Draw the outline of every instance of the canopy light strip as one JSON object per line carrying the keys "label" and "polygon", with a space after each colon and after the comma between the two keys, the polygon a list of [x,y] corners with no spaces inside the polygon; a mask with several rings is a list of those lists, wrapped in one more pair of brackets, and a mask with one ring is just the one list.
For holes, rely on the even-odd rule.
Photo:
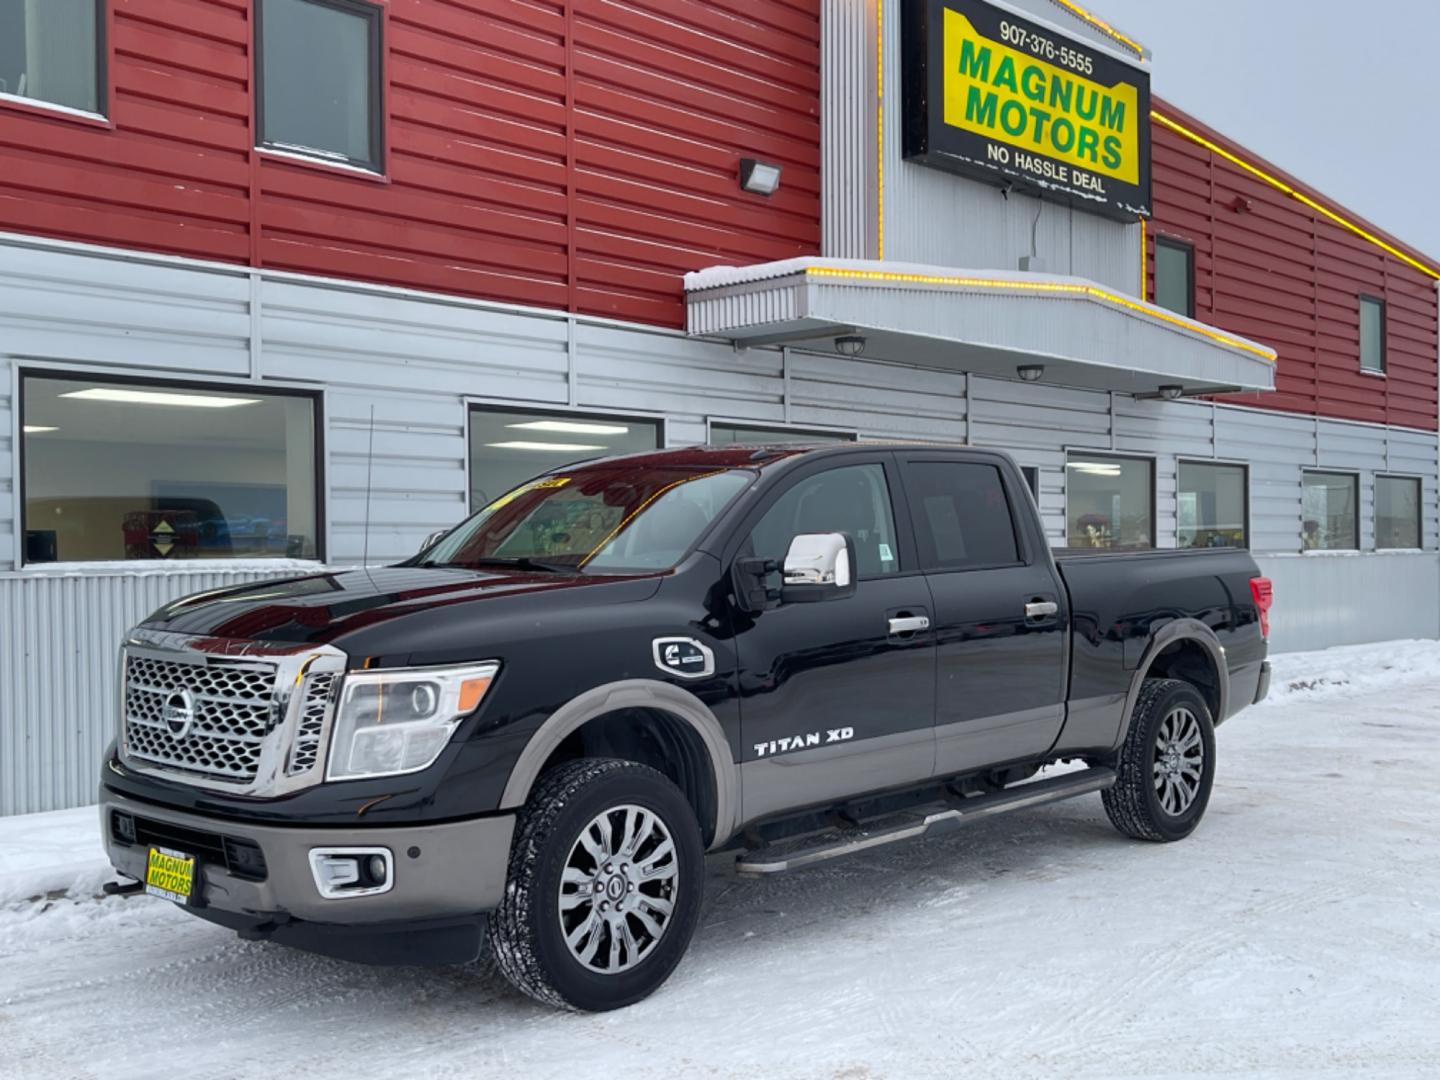
{"label": "canopy light strip", "polygon": [[1288,195],[1332,221],[1415,269],[1434,279],[1440,280],[1440,271],[1421,262],[1283,181],[1158,111],[1152,110],[1152,119],[1187,139],[1219,156],[1276,189]]}
{"label": "canopy light strip", "polygon": [[993,279],[826,267],[807,267],[807,277],[840,278],[898,284],[934,285],[954,288],[1082,296],[1102,301],[1152,319],[1170,324],[1185,331],[1202,335],[1228,347],[1249,353],[1273,364],[1277,355],[1275,351],[1218,331],[1203,324],[1096,286],[1056,281],[1026,281],[1010,279]]}
{"label": "canopy light strip", "polygon": [[1071,0],[1053,0],[1085,22],[1135,53],[1140,59],[1145,57],[1147,50],[1142,44],[1124,34],[1111,25]]}

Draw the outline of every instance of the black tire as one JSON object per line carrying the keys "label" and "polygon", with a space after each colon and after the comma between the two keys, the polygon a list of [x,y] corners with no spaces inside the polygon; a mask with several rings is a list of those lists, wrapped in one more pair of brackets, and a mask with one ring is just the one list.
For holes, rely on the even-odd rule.
{"label": "black tire", "polygon": [[[1117,783],[1102,793],[1103,805],[1112,824],[1122,833],[1133,838],[1158,842],[1171,842],[1185,838],[1196,828],[1208,805],[1216,763],[1213,719],[1204,698],[1192,684],[1172,679],[1148,679],[1142,685],[1125,742],[1120,750]],[[1183,722],[1186,713],[1195,720],[1203,760],[1198,764],[1199,780],[1191,792],[1188,780],[1195,770],[1192,755],[1184,776],[1172,771],[1175,786],[1162,794],[1165,775],[1172,760],[1156,745],[1163,728],[1167,733]],[[1186,793],[1191,800],[1180,808]],[[1165,728],[1168,717],[1172,727]]]}
{"label": "black tire", "polygon": [[[650,995],[666,981],[686,951],[699,917],[704,877],[702,840],[695,814],[678,787],[656,770],[633,762],[611,759],[590,759],[563,764],[543,774],[520,813],[513,842],[504,897],[489,921],[490,947],[499,971],[519,990],[544,1004],[581,1011],[602,1011],[628,1006]],[[562,927],[561,882],[567,862],[584,832],[602,812],[631,805],[655,814],[668,832],[674,850],[673,909],[659,936],[633,967],[611,973],[592,970],[571,950]]]}

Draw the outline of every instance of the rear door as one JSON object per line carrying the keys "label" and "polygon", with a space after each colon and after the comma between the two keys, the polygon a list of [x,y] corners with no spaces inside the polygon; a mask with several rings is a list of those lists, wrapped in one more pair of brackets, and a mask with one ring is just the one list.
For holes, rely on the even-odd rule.
{"label": "rear door", "polygon": [[930,585],[937,652],[936,775],[946,775],[1037,756],[1052,746],[1064,721],[1067,603],[1020,475],[1003,457],[977,452],[900,452],[918,559]]}
{"label": "rear door", "polygon": [[744,538],[731,558],[754,555],[782,562],[795,535],[842,531],[855,542],[858,567],[856,592],[847,598],[814,603],[790,603],[754,616],[736,612],[736,644],[740,665],[743,803],[746,820],[930,777],[934,758],[935,653],[929,589],[917,566],[899,491],[898,466],[889,451],[828,456],[796,470],[756,511],[740,532]]}

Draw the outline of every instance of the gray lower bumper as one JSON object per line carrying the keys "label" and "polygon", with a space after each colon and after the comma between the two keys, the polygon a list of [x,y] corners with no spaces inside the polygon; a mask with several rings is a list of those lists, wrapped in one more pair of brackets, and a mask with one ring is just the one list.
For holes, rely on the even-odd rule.
{"label": "gray lower bumper", "polygon": [[[202,861],[203,884],[197,901],[205,908],[258,920],[274,919],[349,926],[377,923],[397,924],[477,915],[495,909],[503,895],[514,823],[513,814],[438,825],[349,829],[264,826],[228,822],[137,802],[102,788],[100,793],[101,833],[113,866],[126,876],[142,880],[149,846],[119,844],[110,831],[112,811],[120,810],[140,819],[257,843],[264,854],[267,872],[263,882],[233,876],[222,863]],[[388,892],[375,895],[329,899],[320,896],[308,860],[312,847],[387,847],[394,855],[394,885]]]}

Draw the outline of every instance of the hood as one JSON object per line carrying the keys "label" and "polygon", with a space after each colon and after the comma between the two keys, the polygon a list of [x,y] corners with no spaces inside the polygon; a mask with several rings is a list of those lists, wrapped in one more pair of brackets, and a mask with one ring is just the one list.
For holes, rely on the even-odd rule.
{"label": "hood", "polygon": [[363,638],[370,648],[383,628],[397,630],[402,619],[408,629],[442,619],[451,624],[469,614],[463,609],[482,604],[485,617],[512,615],[518,610],[538,611],[644,600],[655,592],[663,575],[598,576],[510,570],[483,571],[443,567],[400,566],[366,570],[355,570],[260,582],[192,595],[166,605],[143,622],[145,626],[182,634],[273,643],[331,644],[351,652],[347,645]]}

